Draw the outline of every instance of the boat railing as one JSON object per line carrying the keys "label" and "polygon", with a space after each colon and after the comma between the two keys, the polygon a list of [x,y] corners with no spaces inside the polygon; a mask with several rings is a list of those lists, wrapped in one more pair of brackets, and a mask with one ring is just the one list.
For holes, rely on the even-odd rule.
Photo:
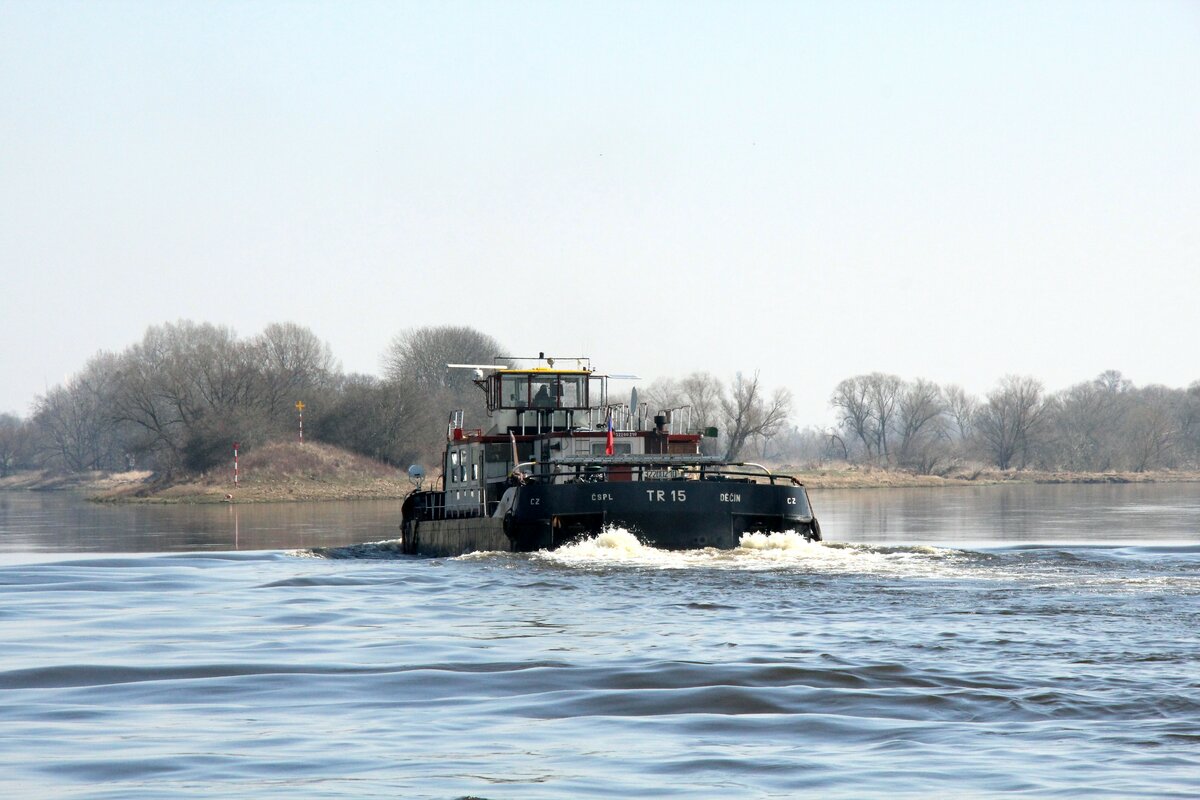
{"label": "boat railing", "polygon": [[737,480],[750,482],[802,486],[801,482],[791,475],[775,473],[763,465],[753,462],[729,462],[720,456],[625,454],[610,456],[561,456],[546,462],[529,461],[518,464],[514,471],[529,482],[558,484],[580,482],[609,482],[615,474],[623,481],[672,480]]}
{"label": "boat railing", "polygon": [[414,511],[418,518],[425,521],[456,519],[467,519],[492,515],[500,501],[488,501],[481,491],[479,500],[470,504],[462,503],[447,504],[445,493],[440,491],[424,491],[418,493],[418,500],[414,507]]}
{"label": "boat railing", "polygon": [[625,403],[617,403],[606,406],[587,408],[587,421],[585,427],[594,430],[606,428],[608,412],[612,413],[614,430],[621,432],[630,431],[646,431],[655,429],[654,418],[661,413],[665,417],[672,433],[684,433],[691,432],[692,415],[692,406],[687,405],[663,409],[655,409],[645,404],[639,404],[636,409]]}

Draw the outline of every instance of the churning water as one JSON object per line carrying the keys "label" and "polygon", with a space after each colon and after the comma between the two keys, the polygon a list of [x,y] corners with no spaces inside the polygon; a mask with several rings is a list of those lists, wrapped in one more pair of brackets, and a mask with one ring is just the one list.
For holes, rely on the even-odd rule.
{"label": "churning water", "polygon": [[[425,560],[400,556],[392,539],[394,506],[310,512],[241,509],[237,535],[274,549],[239,552],[227,542],[230,511],[98,510],[62,501],[7,494],[0,510],[0,792],[10,798],[284,797],[288,798],[849,797],[1194,797],[1200,791],[1200,498],[1188,486],[1105,494],[1073,486],[1039,517],[1035,501],[1015,503],[1016,517],[999,515],[993,494],[872,493],[812,493],[831,543],[813,544],[788,534],[747,536],[739,550],[673,553],[644,548],[628,531],[616,530],[559,551]],[[87,554],[89,541],[119,551],[124,524],[142,552]],[[173,542],[187,513],[188,543],[146,553],[145,542]],[[72,540],[70,554],[49,543]]]}

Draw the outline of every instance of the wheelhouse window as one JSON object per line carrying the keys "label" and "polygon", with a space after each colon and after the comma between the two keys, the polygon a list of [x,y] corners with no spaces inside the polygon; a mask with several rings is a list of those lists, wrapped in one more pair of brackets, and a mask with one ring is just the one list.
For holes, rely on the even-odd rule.
{"label": "wheelhouse window", "polygon": [[[589,408],[589,376],[585,374],[574,374],[538,373],[532,373],[500,375],[498,380],[490,384],[489,396],[497,408],[584,409]],[[596,389],[603,384],[597,384]]]}
{"label": "wheelhouse window", "polygon": [[559,377],[559,406],[563,408],[578,409],[587,407],[586,385],[586,375],[564,375]]}
{"label": "wheelhouse window", "polygon": [[531,405],[536,408],[552,408],[556,406],[556,394],[555,379],[552,375],[547,377],[537,376],[530,377]]}
{"label": "wheelhouse window", "polygon": [[502,375],[501,380],[501,403],[503,407],[518,408],[527,407],[529,403],[529,386],[528,375]]}

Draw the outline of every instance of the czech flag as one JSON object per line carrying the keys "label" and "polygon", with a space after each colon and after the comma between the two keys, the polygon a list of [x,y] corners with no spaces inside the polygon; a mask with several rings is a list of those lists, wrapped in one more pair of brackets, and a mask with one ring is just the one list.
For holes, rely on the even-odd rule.
{"label": "czech flag", "polygon": [[607,429],[605,453],[609,456],[614,455],[614,433],[612,413],[611,408],[608,413],[607,422]]}

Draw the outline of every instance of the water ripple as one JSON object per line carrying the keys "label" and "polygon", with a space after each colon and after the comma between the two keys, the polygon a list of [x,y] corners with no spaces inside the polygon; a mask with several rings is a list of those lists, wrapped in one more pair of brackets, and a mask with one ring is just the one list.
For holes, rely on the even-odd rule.
{"label": "water ripple", "polygon": [[619,530],[559,551],[533,554],[483,553],[455,559],[400,558],[389,544],[237,556],[119,556],[0,566],[0,795],[25,798],[394,797],[441,798],[907,796],[1182,797],[1200,794],[1200,640],[1200,546],[955,546],[812,543],[780,534],[750,538],[737,551],[656,552]]}

